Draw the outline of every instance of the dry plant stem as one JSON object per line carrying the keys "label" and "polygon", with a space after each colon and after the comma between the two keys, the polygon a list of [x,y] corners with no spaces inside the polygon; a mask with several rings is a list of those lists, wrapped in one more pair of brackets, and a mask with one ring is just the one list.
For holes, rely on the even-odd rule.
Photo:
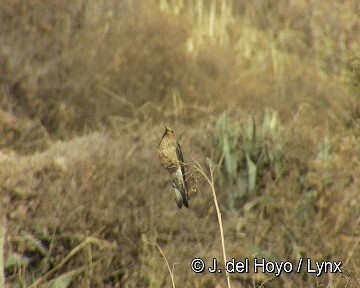
{"label": "dry plant stem", "polygon": [[[215,169],[217,165],[216,165],[212,167],[211,160],[208,158],[210,174],[210,179],[206,174],[200,164],[195,160],[196,164],[195,169],[201,174],[202,174],[205,179],[208,183],[211,188],[213,195],[214,202],[216,209],[219,226],[221,236],[222,248],[224,264],[227,262],[225,245],[224,234],[223,230],[222,219],[220,209],[218,204],[217,197],[214,185],[214,176],[213,174]],[[228,288],[231,288],[230,278],[228,272],[225,270],[227,281]]]}
{"label": "dry plant stem", "polygon": [[98,90],[111,97],[124,105],[128,106],[131,110],[134,116],[134,118],[138,120],[139,118],[138,112],[135,106],[132,102],[117,94],[105,87],[99,86],[98,85]]}
{"label": "dry plant stem", "polygon": [[3,216],[0,220],[1,220],[0,227],[0,288],[3,287],[5,287],[4,270],[4,257],[3,251],[4,251],[5,235],[5,216]]}
{"label": "dry plant stem", "polygon": [[43,282],[52,275],[56,272],[60,270],[68,261],[80,251],[85,248],[89,245],[93,244],[98,246],[100,247],[104,247],[104,241],[92,237],[88,237],[81,243],[72,250],[60,263],[41,277],[35,281],[32,285],[29,286],[29,288],[34,288],[38,286],[39,284]]}
{"label": "dry plant stem", "polygon": [[172,283],[172,287],[175,288],[174,276],[173,274],[175,263],[173,265],[173,269],[171,269],[167,259],[165,255],[160,247],[157,243],[153,244],[156,245],[166,262],[166,264],[168,268],[170,275]]}

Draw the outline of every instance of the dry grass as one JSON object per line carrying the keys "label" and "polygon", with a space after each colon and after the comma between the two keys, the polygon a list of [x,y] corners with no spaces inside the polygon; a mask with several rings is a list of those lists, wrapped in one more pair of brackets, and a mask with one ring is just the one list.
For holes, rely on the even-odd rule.
{"label": "dry grass", "polygon": [[[220,234],[222,251],[223,257],[223,263],[227,263],[227,258],[226,254],[225,241],[223,225],[222,216],[219,206],[219,204],[215,188],[214,172],[215,170],[217,165],[213,164],[210,158],[208,158],[209,171],[209,175],[207,175],[207,174],[199,162],[195,161],[196,164],[192,167],[194,167],[196,172],[200,173],[201,177],[203,177],[211,189],[213,197],[215,207],[218,220]],[[230,277],[228,271],[225,270],[225,272],[227,283],[227,287],[230,288],[231,286]]]}
{"label": "dry grass", "polygon": [[[75,0],[68,3],[6,0],[0,3],[0,172],[1,214],[6,216],[6,234],[4,246],[5,285],[12,287],[170,287],[223,287],[258,287],[359,287],[360,173],[360,72],[359,68],[360,38],[360,6],[357,0],[347,1],[217,1],[91,1]],[[195,158],[204,166],[208,157],[219,163],[214,176],[223,229],[222,238],[211,191],[205,180],[190,179],[190,209],[181,211],[176,208],[168,178],[159,167],[155,151],[162,133],[163,124],[172,125],[188,163]],[[226,258],[240,260],[264,257],[268,260],[297,262],[300,257],[321,261],[343,261],[343,274],[325,274],[319,278],[305,272],[280,275],[256,273],[242,274],[195,274],[189,269],[192,258],[200,257],[210,264],[213,257],[224,259],[221,247],[226,248]],[[166,255],[167,263],[176,263],[170,278],[161,254]],[[162,253],[154,246],[147,243],[158,243]]]}

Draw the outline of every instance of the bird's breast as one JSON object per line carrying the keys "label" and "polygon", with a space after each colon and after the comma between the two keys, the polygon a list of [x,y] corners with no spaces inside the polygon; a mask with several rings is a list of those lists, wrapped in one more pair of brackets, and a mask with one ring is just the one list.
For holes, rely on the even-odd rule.
{"label": "bird's breast", "polygon": [[176,169],[178,165],[178,161],[176,155],[176,151],[171,151],[174,149],[167,149],[161,150],[163,149],[158,149],[158,153],[161,166],[165,169],[169,170],[170,173],[172,171],[170,170]]}

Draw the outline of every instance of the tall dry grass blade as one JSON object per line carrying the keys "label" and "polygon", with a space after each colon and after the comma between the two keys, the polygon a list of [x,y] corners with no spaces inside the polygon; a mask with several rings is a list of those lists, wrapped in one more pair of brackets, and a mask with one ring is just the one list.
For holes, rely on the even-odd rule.
{"label": "tall dry grass blade", "polygon": [[174,274],[173,275],[175,263],[173,264],[173,268],[171,269],[168,261],[165,255],[160,247],[157,243],[152,243],[150,244],[156,245],[158,249],[162,255],[165,260],[167,267],[169,271],[172,283],[172,287],[175,288]]}
{"label": "tall dry grass blade", "polygon": [[138,111],[134,104],[130,101],[119,95],[107,88],[102,86],[98,86],[97,88],[98,90],[106,95],[107,95],[124,105],[128,106],[132,112],[135,119],[139,119],[139,116]]}
{"label": "tall dry grass blade", "polygon": [[215,28],[216,10],[216,0],[213,0],[211,3],[210,11],[209,22],[209,30],[208,34],[211,40],[213,40]]}
{"label": "tall dry grass blade", "polygon": [[82,250],[88,246],[89,245],[95,245],[101,248],[107,246],[105,245],[109,244],[102,240],[96,238],[90,237],[88,237],[81,243],[72,250],[70,252],[62,261],[49,271],[39,278],[33,283],[28,287],[30,288],[34,288],[45,281],[52,275],[58,271],[71,259]]}
{"label": "tall dry grass blade", "polygon": [[[223,259],[225,265],[227,262],[226,251],[224,235],[222,220],[222,217],[218,202],[217,197],[216,191],[214,185],[214,172],[218,164],[214,165],[213,164],[210,158],[208,158],[209,165],[210,177],[208,176],[199,163],[195,160],[196,165],[193,166],[204,178],[209,185],[212,191],[215,206],[218,220],[221,239],[222,247]],[[229,274],[225,269],[226,274],[227,284],[227,288],[231,288],[231,284]]]}
{"label": "tall dry grass blade", "polygon": [[5,287],[5,283],[4,268],[4,252],[5,234],[5,216],[2,216],[1,219],[2,220],[0,226],[0,288]]}

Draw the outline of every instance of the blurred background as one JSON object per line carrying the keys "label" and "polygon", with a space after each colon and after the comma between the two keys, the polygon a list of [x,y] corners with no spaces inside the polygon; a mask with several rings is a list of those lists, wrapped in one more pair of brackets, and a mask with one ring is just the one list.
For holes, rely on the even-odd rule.
{"label": "blurred background", "polygon": [[280,275],[253,273],[231,275],[232,287],[360,287],[360,58],[360,1],[264,0],[241,1],[229,0],[88,1],[84,0],[53,1],[1,0],[0,8],[0,181],[3,255],[0,259],[7,287],[172,287],[165,261],[155,244],[159,245],[174,270],[175,287],[226,287],[225,274],[195,273],[190,270],[191,259],[198,256],[209,262],[214,257],[222,261],[220,233],[210,187],[201,179],[189,178],[190,208],[179,210],[176,205],[168,173],[160,167],[155,150],[167,124],[171,126],[182,148],[186,163],[198,161],[207,169],[207,157],[219,164],[215,171],[215,185],[222,213],[227,257],[239,260],[265,257],[269,261],[290,261],[296,264],[299,258],[310,258],[314,261],[342,261],[343,274],[324,273],[320,278],[304,272]]}

